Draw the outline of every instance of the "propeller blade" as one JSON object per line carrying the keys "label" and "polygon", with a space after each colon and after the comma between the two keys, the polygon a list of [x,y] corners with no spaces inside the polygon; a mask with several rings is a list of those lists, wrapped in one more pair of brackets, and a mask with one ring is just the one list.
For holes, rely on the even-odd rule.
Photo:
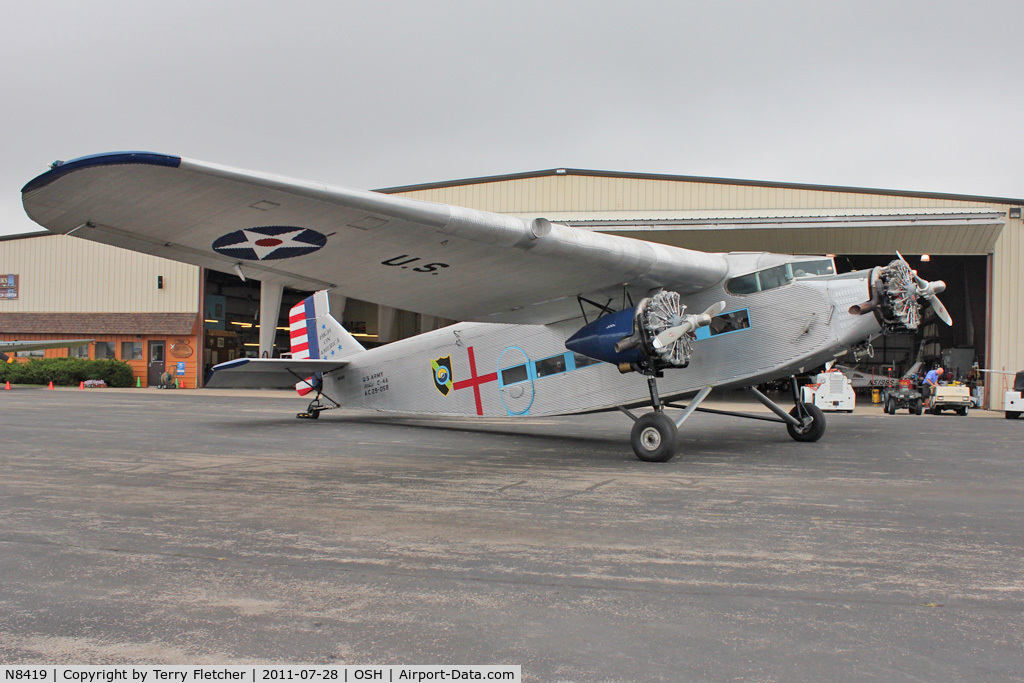
{"label": "propeller blade", "polygon": [[710,324],[712,318],[724,311],[727,303],[723,300],[712,305],[701,314],[689,316],[680,325],[664,330],[654,338],[653,345],[657,348],[662,348],[671,344],[680,337],[700,327]]}
{"label": "propeller blade", "polygon": [[938,297],[933,294],[926,297],[928,300],[932,308],[941,320],[948,326],[952,326],[952,319],[947,310]]}
{"label": "propeller blade", "polygon": [[705,314],[713,318],[723,312],[726,307],[726,302],[723,300],[714,304],[704,311],[704,315]]}

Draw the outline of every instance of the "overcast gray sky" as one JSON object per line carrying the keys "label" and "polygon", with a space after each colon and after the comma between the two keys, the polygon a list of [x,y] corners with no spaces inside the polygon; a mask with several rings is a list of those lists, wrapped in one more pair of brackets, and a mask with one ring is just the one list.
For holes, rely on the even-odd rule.
{"label": "overcast gray sky", "polygon": [[757,2],[535,1],[216,2],[58,1],[0,3],[0,235],[36,229],[21,208],[20,188],[54,160],[118,150],[154,151],[358,188],[373,188],[564,167],[1024,197],[1024,77],[1024,3],[1007,1]]}

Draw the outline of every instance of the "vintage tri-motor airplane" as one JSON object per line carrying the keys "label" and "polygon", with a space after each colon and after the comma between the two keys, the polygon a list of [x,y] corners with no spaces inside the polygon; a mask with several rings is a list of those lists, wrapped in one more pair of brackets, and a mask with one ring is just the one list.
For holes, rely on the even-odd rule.
{"label": "vintage tri-motor airplane", "polygon": [[[825,432],[825,417],[817,407],[800,401],[793,381],[795,406],[789,412],[757,390],[755,385],[817,368],[876,335],[917,328],[923,298],[947,324],[950,318],[936,296],[946,285],[919,279],[901,257],[886,266],[839,275],[830,258],[762,253],[708,253],[578,229],[537,218],[531,220],[366,191],[347,189],[159,154],[128,152],[94,155],[56,164],[22,188],[24,207],[31,218],[49,230],[316,293],[291,310],[291,359],[240,359],[216,366],[208,386],[292,386],[317,394],[301,417],[316,419],[322,411],[343,405],[376,410],[454,416],[538,416],[620,410],[632,419],[631,446],[642,461],[666,461],[676,453],[678,427],[699,408],[713,388],[746,388],[777,416],[728,414],[782,422],[796,441],[817,441]],[[329,313],[327,290],[390,306],[465,322],[366,351]],[[647,405],[653,409],[637,416],[630,410]],[[682,410],[673,419],[665,408]]]}

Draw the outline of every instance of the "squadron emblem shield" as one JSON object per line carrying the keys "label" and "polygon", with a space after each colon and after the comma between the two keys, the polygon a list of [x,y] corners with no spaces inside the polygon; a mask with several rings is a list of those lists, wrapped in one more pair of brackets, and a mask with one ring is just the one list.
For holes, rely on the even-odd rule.
{"label": "squadron emblem shield", "polygon": [[451,355],[431,361],[435,386],[443,396],[447,396],[453,387],[452,376]]}

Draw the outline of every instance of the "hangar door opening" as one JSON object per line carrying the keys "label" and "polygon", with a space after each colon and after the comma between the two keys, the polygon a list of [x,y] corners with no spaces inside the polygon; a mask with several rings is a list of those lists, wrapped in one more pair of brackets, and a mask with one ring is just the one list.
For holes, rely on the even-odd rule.
{"label": "hangar door opening", "polygon": [[[941,365],[945,367],[951,378],[967,379],[974,363],[986,368],[989,256],[933,256],[923,262],[920,255],[905,255],[906,259],[922,278],[930,281],[943,280],[948,288],[939,296],[953,320],[953,327],[946,326],[928,308],[924,309],[922,323],[916,334],[882,336],[874,341],[875,357],[861,360],[857,369],[886,376],[901,377],[916,361],[921,360],[925,369]],[[841,272],[887,265],[893,257],[885,255],[836,255],[837,269]]]}

